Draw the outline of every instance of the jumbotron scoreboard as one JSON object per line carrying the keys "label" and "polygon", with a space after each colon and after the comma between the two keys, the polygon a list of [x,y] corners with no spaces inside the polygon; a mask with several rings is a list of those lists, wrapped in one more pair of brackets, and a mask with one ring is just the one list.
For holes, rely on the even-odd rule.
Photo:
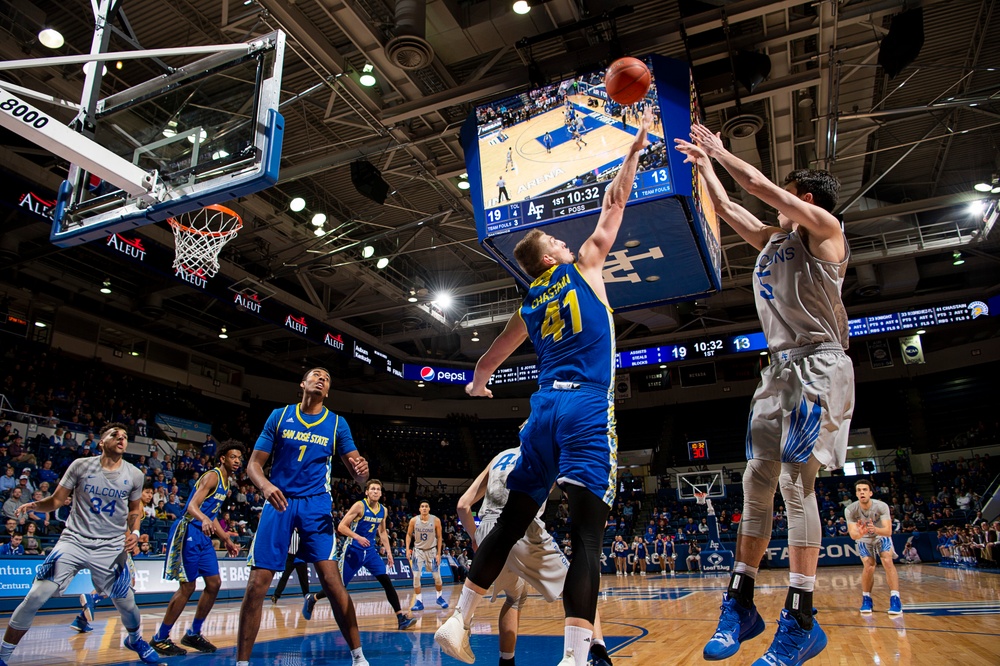
{"label": "jumbotron scoreboard", "polygon": [[609,98],[604,88],[604,70],[593,72],[478,106],[463,127],[462,138],[479,240],[483,247],[523,285],[531,283],[513,258],[513,248],[529,229],[541,227],[576,251],[595,229],[607,187],[620,170],[626,150],[634,142],[644,108],[651,105],[655,120],[648,137],[651,145],[643,151],[621,229],[605,265],[604,278],[611,307],[619,311],[696,298],[721,289],[721,249],[718,222],[707,198],[703,198],[698,174],[673,147],[673,138],[688,139],[691,123],[700,118],[688,63],[657,56],[644,57],[654,82],[644,99],[632,106],[621,106]]}

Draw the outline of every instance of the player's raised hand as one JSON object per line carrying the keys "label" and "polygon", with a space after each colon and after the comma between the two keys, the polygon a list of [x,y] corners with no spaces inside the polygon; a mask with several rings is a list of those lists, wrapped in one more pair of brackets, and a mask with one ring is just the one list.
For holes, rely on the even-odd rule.
{"label": "player's raised hand", "polygon": [[262,489],[262,493],[267,501],[279,512],[283,512],[288,506],[288,502],[281,491],[273,483],[267,483]]}
{"label": "player's raised hand", "polygon": [[679,138],[674,138],[675,149],[682,153],[686,156],[684,163],[690,163],[703,168],[711,168],[711,161],[707,154],[702,148],[695,144]]}
{"label": "player's raised hand", "polygon": [[714,134],[705,126],[699,123],[692,124],[690,135],[692,139],[710,158],[714,158],[721,153],[726,151],[721,139],[721,134],[716,133]]}
{"label": "player's raised hand", "polygon": [[634,150],[641,150],[650,145],[647,135],[653,123],[653,119],[652,104],[647,104],[644,110],[637,134],[632,146]]}
{"label": "player's raised hand", "polygon": [[483,397],[492,398],[493,396],[492,391],[485,386],[480,387],[476,387],[472,381],[466,385],[465,390],[468,395],[474,397]]}

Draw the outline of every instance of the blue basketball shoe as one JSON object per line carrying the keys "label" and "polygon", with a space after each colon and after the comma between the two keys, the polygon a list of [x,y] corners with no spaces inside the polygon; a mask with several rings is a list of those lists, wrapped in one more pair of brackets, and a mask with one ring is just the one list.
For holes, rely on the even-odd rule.
{"label": "blue basketball shoe", "polygon": [[437,599],[436,598],[436,602],[442,609],[446,609],[450,607],[448,603],[444,598],[443,596],[439,595]]}
{"label": "blue basketball shoe", "polygon": [[141,638],[134,642],[130,641],[128,636],[123,643],[126,648],[136,652],[142,662],[148,664],[158,664],[160,659],[159,655],[145,640]]}
{"label": "blue basketball shoe", "polygon": [[89,622],[93,622],[96,610],[96,605],[100,598],[95,594],[81,594],[79,599],[85,619]]}
{"label": "blue basketball shoe", "polygon": [[397,615],[398,623],[398,629],[403,630],[407,629],[413,625],[417,622],[416,618],[412,616],[408,617],[404,615]]}
{"label": "blue basketball shoe", "polygon": [[311,620],[312,614],[317,601],[314,594],[306,594],[303,600],[302,615],[305,620]]}
{"label": "blue basketball shoe", "polygon": [[87,633],[93,630],[92,625],[87,620],[83,613],[79,613],[73,620],[70,626],[79,633]]}
{"label": "blue basketball shoe", "polygon": [[720,618],[716,632],[706,645],[703,651],[704,659],[710,661],[726,659],[736,654],[742,642],[753,638],[762,633],[765,627],[765,623],[754,605],[749,609],[744,608],[734,599],[724,593]]}
{"label": "blue basketball shoe", "polygon": [[411,608],[412,611],[423,611],[424,609],[424,605],[422,604],[422,600],[417,599]]}
{"label": "blue basketball shoe", "polygon": [[901,615],[903,612],[900,597],[898,596],[890,596],[890,606],[888,611],[887,611],[889,615]]}
{"label": "blue basketball shoe", "polygon": [[873,601],[871,596],[863,596],[862,604],[860,610],[860,614],[867,615],[873,613]]}
{"label": "blue basketball shoe", "polygon": [[827,636],[818,623],[814,619],[812,629],[808,631],[802,629],[796,619],[789,614],[787,610],[783,608],[778,623],[778,628],[772,643],[766,653],[758,661],[753,662],[753,666],[799,666],[808,660],[818,655],[827,645]]}

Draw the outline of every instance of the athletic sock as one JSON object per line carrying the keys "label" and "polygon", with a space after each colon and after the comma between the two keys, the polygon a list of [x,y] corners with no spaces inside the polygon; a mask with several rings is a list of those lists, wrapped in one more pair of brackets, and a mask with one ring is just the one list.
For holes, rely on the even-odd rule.
{"label": "athletic sock", "polygon": [[863,598],[870,598],[871,596],[870,592],[864,592],[864,591],[862,592]]}
{"label": "athletic sock", "polygon": [[200,619],[196,617],[193,621],[190,629],[188,633],[191,635],[197,635],[201,634],[203,625],[205,621],[204,617]]}
{"label": "athletic sock", "polygon": [[501,662],[507,660],[513,662],[515,654],[514,652],[506,652],[500,651],[500,658]]}
{"label": "athletic sock", "polygon": [[898,597],[900,596],[898,590],[891,590],[890,595],[892,597]]}
{"label": "athletic sock", "polygon": [[153,637],[153,641],[160,641],[168,639],[173,625],[169,624],[161,623],[160,627]]}
{"label": "athletic sock", "polygon": [[572,626],[566,626],[564,634],[564,655],[567,650],[572,650],[577,666],[584,666],[588,659],[593,631],[582,627]]}
{"label": "athletic sock", "polygon": [[249,660],[245,660],[243,661],[237,660],[236,665],[237,666],[249,666]]}
{"label": "athletic sock", "polygon": [[360,647],[351,650],[352,660],[356,662],[364,659],[363,651],[362,647]]}
{"label": "athletic sock", "polygon": [[461,613],[465,628],[471,627],[471,622],[476,608],[483,597],[469,587],[463,586],[461,594],[456,609]]}
{"label": "athletic sock", "polygon": [[735,599],[740,606],[748,609],[753,606],[755,581],[755,578],[758,572],[757,568],[748,566],[744,563],[738,562],[735,566],[727,591],[728,596]]}
{"label": "athletic sock", "polygon": [[16,644],[9,643],[6,641],[2,641],[0,644],[0,660],[7,662],[9,661],[16,647]]}

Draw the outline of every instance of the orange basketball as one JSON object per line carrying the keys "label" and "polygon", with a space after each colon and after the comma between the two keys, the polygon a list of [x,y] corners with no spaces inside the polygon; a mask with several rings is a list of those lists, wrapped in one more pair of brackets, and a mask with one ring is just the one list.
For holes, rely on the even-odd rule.
{"label": "orange basketball", "polygon": [[646,65],[640,60],[630,57],[624,57],[613,62],[606,71],[605,80],[605,88],[610,98],[621,105],[630,105],[642,99],[649,89],[651,82],[651,75]]}

